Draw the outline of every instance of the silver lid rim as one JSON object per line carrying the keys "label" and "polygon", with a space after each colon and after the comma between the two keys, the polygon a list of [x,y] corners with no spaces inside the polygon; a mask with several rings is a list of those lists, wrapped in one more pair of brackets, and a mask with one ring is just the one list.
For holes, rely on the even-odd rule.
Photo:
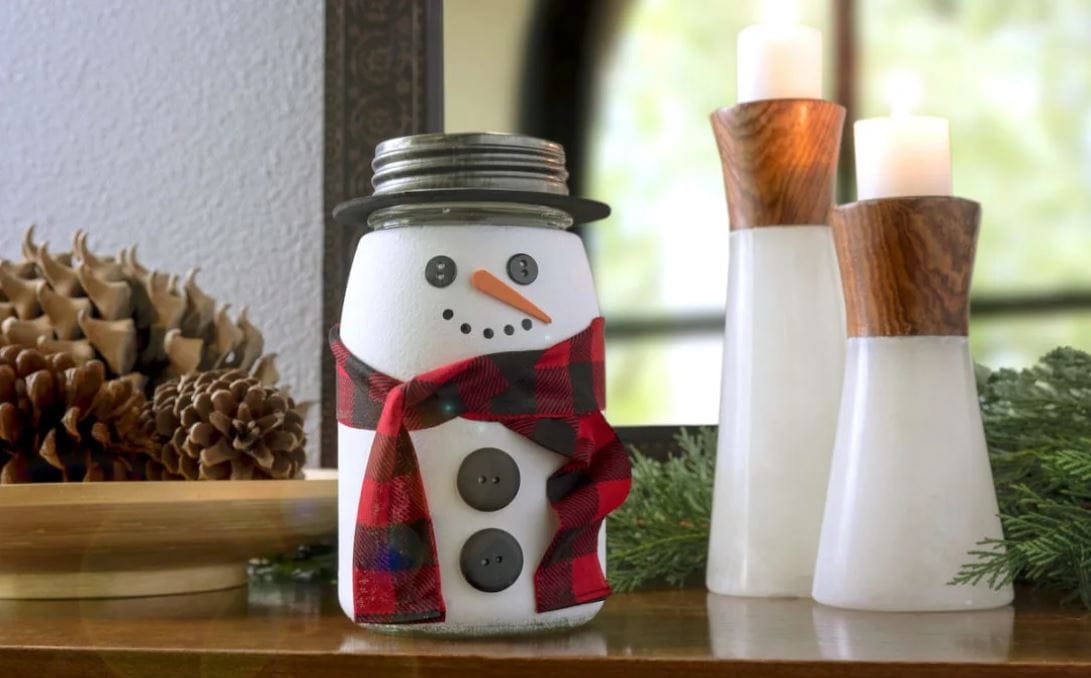
{"label": "silver lid rim", "polygon": [[487,133],[413,135],[384,141],[378,145],[372,165],[374,172],[372,182],[375,195],[444,188],[483,188],[537,192],[568,195],[564,148],[554,142],[523,135]]}
{"label": "silver lid rim", "polygon": [[400,204],[471,203],[515,203],[553,207],[570,214],[573,226],[605,219],[610,213],[609,205],[596,201],[567,195],[552,194],[535,191],[502,190],[483,188],[460,188],[411,191],[361,197],[344,202],[334,208],[332,216],[339,223],[346,226],[360,226],[367,225],[370,215],[377,211]]}
{"label": "silver lid rim", "polygon": [[549,155],[564,155],[563,145],[548,140],[521,134],[492,132],[467,132],[465,133],[432,133],[408,135],[384,140],[377,145],[375,153],[376,158],[390,154],[417,149],[451,147],[468,147],[482,149],[493,147],[497,149],[518,148],[528,151],[536,151]]}

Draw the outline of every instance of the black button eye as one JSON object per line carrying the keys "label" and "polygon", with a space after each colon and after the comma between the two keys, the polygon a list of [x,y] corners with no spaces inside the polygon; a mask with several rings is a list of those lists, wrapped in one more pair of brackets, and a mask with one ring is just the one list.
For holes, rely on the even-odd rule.
{"label": "black button eye", "polygon": [[426,266],[425,275],[428,282],[432,285],[439,288],[445,287],[454,282],[457,274],[457,268],[455,263],[449,256],[439,255],[430,259]]}
{"label": "black button eye", "polygon": [[510,258],[507,264],[507,269],[509,277],[515,282],[519,284],[526,285],[534,282],[538,275],[538,267],[537,263],[533,257],[527,254],[516,254]]}

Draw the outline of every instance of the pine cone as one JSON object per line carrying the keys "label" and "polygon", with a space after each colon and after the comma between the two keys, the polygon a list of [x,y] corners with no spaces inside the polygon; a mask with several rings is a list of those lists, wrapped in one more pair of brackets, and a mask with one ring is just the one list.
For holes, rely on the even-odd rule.
{"label": "pine cone", "polygon": [[214,370],[173,379],[157,387],[150,408],[145,409],[145,417],[153,419],[159,443],[159,460],[168,473],[191,479],[284,479],[297,477],[305,462],[305,441],[302,418],[292,398],[241,370]]}
{"label": "pine cone", "polygon": [[89,250],[85,232],[76,232],[72,252],[51,254],[45,245],[33,242],[33,226],[24,237],[21,262],[0,260],[0,343],[40,348],[43,352],[66,351],[81,363],[96,357],[105,363],[108,378],[140,374],[148,380],[150,388],[174,376],[215,368],[236,368],[250,371],[267,383],[276,381],[272,355],[263,356],[264,342],[261,332],[247,319],[245,307],[234,321],[227,314],[227,305],[220,306],[197,286],[194,268],[180,284],[177,276],[146,269],[137,261],[134,246],[113,257],[96,255]]}
{"label": "pine cone", "polygon": [[141,478],[141,470],[134,467],[134,461],[144,454],[150,441],[142,432],[140,414],[145,398],[131,381],[123,379],[106,380],[104,363],[93,359],[79,366],[72,356],[66,353],[44,354],[39,350],[5,345],[0,353],[0,483],[120,480]]}

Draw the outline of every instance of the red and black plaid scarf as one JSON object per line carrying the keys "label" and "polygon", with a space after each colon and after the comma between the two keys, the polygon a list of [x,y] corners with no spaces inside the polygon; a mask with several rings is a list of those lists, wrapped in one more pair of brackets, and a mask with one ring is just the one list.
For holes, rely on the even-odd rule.
{"label": "red and black plaid scarf", "polygon": [[559,527],[535,572],[536,607],[539,613],[600,600],[611,592],[597,555],[598,535],[603,519],[623,502],[630,489],[630,463],[621,443],[601,412],[605,402],[603,318],[596,318],[586,330],[545,350],[506,352],[471,358],[426,372],[404,383],[376,371],[352,355],[340,340],[337,326],[332,329],[330,340],[338,378],[337,419],[347,426],[376,431],[360,496],[353,556],[353,594],[357,623],[411,623],[444,621],[445,613],[432,524],[410,431],[436,426],[456,417],[500,423],[519,434],[569,459],[547,482],[547,496],[558,518]]}

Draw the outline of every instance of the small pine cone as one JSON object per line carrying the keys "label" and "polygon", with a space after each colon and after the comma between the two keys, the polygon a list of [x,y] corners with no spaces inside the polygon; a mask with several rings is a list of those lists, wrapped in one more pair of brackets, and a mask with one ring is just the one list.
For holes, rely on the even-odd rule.
{"label": "small pine cone", "polygon": [[120,480],[142,477],[140,471],[134,469],[131,459],[145,450],[148,443],[140,428],[140,412],[144,402],[143,394],[125,380],[105,380],[105,365],[95,359],[78,366],[71,355],[64,353],[44,354],[35,349],[7,346],[0,349],[0,453],[0,483]]}
{"label": "small pine cone", "polygon": [[134,458],[133,462],[135,467],[146,480],[185,480],[186,476],[178,471],[176,464],[171,466],[166,463],[163,456],[165,447],[156,435],[155,419],[151,401],[145,401],[141,408],[137,426],[139,436],[148,441],[143,450],[144,455]]}
{"label": "small pine cone", "polygon": [[154,458],[153,462],[161,468],[164,479],[175,479],[196,480],[199,476],[198,461],[187,456],[183,451],[187,431],[180,423],[181,412],[192,404],[196,379],[195,375],[170,380],[158,386],[155,391],[152,400],[146,404],[143,414],[144,419],[150,422],[155,435]]}
{"label": "small pine cone", "polygon": [[159,461],[168,472],[192,479],[284,479],[297,477],[305,462],[303,421],[293,400],[281,391],[240,370],[222,369],[179,377],[166,382],[156,388],[149,416],[154,418],[155,428],[160,444]]}

